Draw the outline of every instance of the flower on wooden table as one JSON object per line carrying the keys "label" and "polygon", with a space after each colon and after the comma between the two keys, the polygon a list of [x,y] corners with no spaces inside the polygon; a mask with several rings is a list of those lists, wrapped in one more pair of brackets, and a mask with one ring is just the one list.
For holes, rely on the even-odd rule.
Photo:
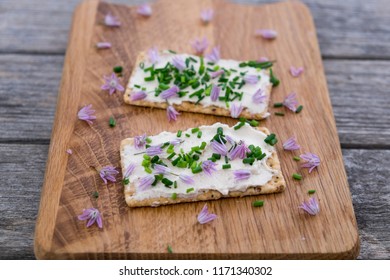
{"label": "flower on wooden table", "polygon": [[92,104],[90,104],[88,105],[83,107],[78,113],[78,118],[85,121],[89,124],[90,124],[94,123],[91,121],[96,119],[96,116],[92,115],[95,113],[95,110],[92,109]]}
{"label": "flower on wooden table", "polygon": [[256,30],[256,35],[260,36],[265,39],[275,39],[277,36],[277,32],[275,30],[269,29],[260,29]]}
{"label": "flower on wooden table", "polygon": [[99,49],[108,49],[112,47],[111,43],[109,42],[99,42],[96,44],[96,48]]}
{"label": "flower on wooden table", "polygon": [[318,214],[320,210],[319,204],[316,198],[315,197],[311,197],[308,202],[305,201],[298,207],[304,210],[307,213],[313,216]]}
{"label": "flower on wooden table", "polygon": [[146,138],[147,138],[146,134],[142,134],[144,135],[136,136],[134,138],[134,147],[137,149],[143,149],[145,146],[146,142]]}
{"label": "flower on wooden table", "polygon": [[209,43],[206,37],[205,36],[202,40],[198,38],[191,44],[193,48],[194,49],[196,54],[200,55],[204,53],[204,52],[207,48],[209,44]]}
{"label": "flower on wooden table", "polygon": [[116,167],[110,166],[106,166],[102,168],[101,169],[99,172],[100,176],[106,185],[108,181],[115,182],[116,182],[115,174],[116,176],[119,172],[114,168]]}
{"label": "flower on wooden table", "polygon": [[159,52],[157,48],[158,47],[153,47],[149,49],[148,52],[149,61],[153,64],[158,63],[160,59]]}
{"label": "flower on wooden table", "polygon": [[200,212],[197,217],[198,222],[201,224],[209,223],[210,222],[217,218],[217,215],[209,212],[207,204],[206,203]]}
{"label": "flower on wooden table", "polygon": [[73,153],[74,152],[70,149],[68,149],[66,150],[67,154],[72,155]]}
{"label": "flower on wooden table", "polygon": [[297,67],[291,66],[290,68],[290,72],[293,77],[297,77],[301,75],[303,73],[304,69],[303,67]]}
{"label": "flower on wooden table", "polygon": [[269,60],[269,58],[267,57],[261,56],[263,57],[261,57],[256,61],[261,62],[268,62]]}
{"label": "flower on wooden table", "polygon": [[251,171],[249,170],[243,169],[239,169],[241,170],[236,170],[233,172],[234,178],[237,181],[245,180],[249,179],[251,175]]}
{"label": "flower on wooden table", "polygon": [[131,100],[134,101],[142,100],[146,98],[147,96],[146,92],[141,90],[142,91],[132,92],[131,96]]}
{"label": "flower on wooden table", "polygon": [[114,16],[110,13],[106,14],[106,15],[104,19],[104,24],[109,27],[119,27],[121,24],[118,18]]}
{"label": "flower on wooden table", "polygon": [[86,226],[89,227],[95,223],[96,223],[99,228],[102,228],[103,226],[101,215],[98,209],[92,208],[87,208],[89,209],[84,209],[82,214],[78,216],[78,219],[82,221],[87,220],[88,220]]}
{"label": "flower on wooden table", "polygon": [[267,96],[264,90],[260,88],[259,88],[252,97],[252,101],[256,104],[263,103],[266,101],[267,97]]}
{"label": "flower on wooden table", "polygon": [[296,150],[300,149],[300,145],[298,144],[295,136],[291,136],[293,137],[290,137],[287,141],[283,143],[283,146],[284,150]]}
{"label": "flower on wooden table", "polygon": [[301,165],[302,167],[309,168],[309,173],[311,173],[313,169],[319,166],[320,164],[320,158],[315,154],[309,152],[301,155],[300,154],[300,158],[306,161],[305,163]]}
{"label": "flower on wooden table", "polygon": [[297,110],[298,101],[296,99],[296,95],[298,95],[294,92],[292,92],[284,99],[283,104],[283,105],[289,109],[294,112]]}
{"label": "flower on wooden table", "polygon": [[211,176],[213,172],[217,171],[216,167],[217,165],[217,164],[210,160],[207,160],[202,163],[202,169],[206,174]]}
{"label": "flower on wooden table", "polygon": [[220,59],[220,47],[218,46],[214,47],[213,47],[211,51],[207,56],[206,54],[206,58],[212,62],[217,63]]}
{"label": "flower on wooden table", "polygon": [[138,14],[143,16],[148,17],[152,15],[152,9],[150,5],[148,4],[143,4],[138,7],[137,12]]}
{"label": "flower on wooden table", "polygon": [[171,121],[175,121],[177,120],[177,116],[181,114],[179,113],[178,113],[172,105],[169,105],[167,108],[167,117],[169,122]]}
{"label": "flower on wooden table", "polygon": [[232,104],[231,102],[230,113],[231,117],[234,118],[238,118],[243,110],[243,107],[241,103],[233,102]]}
{"label": "flower on wooden table", "polygon": [[118,90],[118,91],[122,92],[124,91],[124,87],[121,85],[117,76],[115,73],[112,73],[111,76],[104,76],[105,83],[101,86],[102,91],[103,90],[107,90],[109,91],[109,95],[111,95]]}
{"label": "flower on wooden table", "polygon": [[208,23],[213,19],[214,14],[214,10],[212,9],[205,9],[201,11],[200,16],[201,19],[203,23],[207,24]]}

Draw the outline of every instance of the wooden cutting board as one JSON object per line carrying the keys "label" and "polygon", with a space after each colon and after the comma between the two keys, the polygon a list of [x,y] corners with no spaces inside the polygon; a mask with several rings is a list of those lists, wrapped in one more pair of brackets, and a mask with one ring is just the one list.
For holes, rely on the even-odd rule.
{"label": "wooden cutting board", "polygon": [[[359,251],[359,239],[339,142],[325,78],[313,20],[308,9],[300,2],[288,2],[261,6],[239,5],[223,1],[201,1],[195,0],[177,1],[159,0],[152,4],[153,14],[149,19],[137,15],[135,8],[92,1],[83,2],[75,11],[59,94],[57,108],[35,236],[35,254],[38,259],[112,259],[121,258],[142,259],[146,258],[171,259],[246,259],[355,258]],[[152,135],[164,130],[172,131],[220,121],[231,125],[236,123],[234,119],[183,112],[176,123],[167,123],[165,110],[135,107],[124,104],[122,95],[118,93],[111,96],[100,90],[103,75],[111,73],[113,66],[124,65],[123,84],[126,84],[138,53],[152,46],[184,52],[192,52],[190,42],[197,37],[207,36],[212,45],[220,45],[222,57],[240,60],[252,60],[264,56],[277,60],[274,69],[282,84],[272,91],[271,104],[282,101],[289,92],[297,91],[299,103],[305,107],[299,115],[285,110],[285,117],[274,116],[275,109],[271,108],[271,117],[261,123],[277,135],[279,141],[277,148],[288,189],[280,194],[228,199],[208,202],[210,210],[218,215],[218,219],[209,224],[200,225],[195,218],[205,202],[150,208],[129,209],[125,203],[120,173],[117,183],[104,184],[95,169],[111,164],[120,170],[119,144],[122,139],[145,133]],[[291,158],[301,153],[283,151],[281,143],[295,134],[302,147],[301,152],[314,152],[322,159],[321,166],[310,174]],[[77,218],[83,208],[96,207],[102,212],[104,226],[101,231],[95,226],[88,228]],[[308,189],[315,189],[322,211],[316,216],[310,216],[297,208],[308,196]],[[98,119],[91,126],[77,119],[77,111],[86,104],[93,104]],[[253,32],[260,28],[271,28],[278,32],[277,39],[270,41],[255,37]],[[100,23],[109,11],[123,22],[121,28],[107,28]],[[200,24],[199,13],[204,8],[212,8],[216,11],[214,20],[207,26]],[[289,72],[290,65],[303,66],[306,70],[300,78],[292,78]],[[93,46],[100,41],[112,41],[113,49],[97,51]],[[250,203],[257,199],[265,200],[264,208],[253,208]],[[290,177],[293,172],[303,173],[304,180],[298,182]],[[108,124],[111,115],[117,120],[116,128],[110,128]],[[92,195],[97,190],[100,195],[97,200]],[[65,153],[68,148],[73,150],[72,156]],[[167,245],[172,247],[173,253],[167,253]]]}

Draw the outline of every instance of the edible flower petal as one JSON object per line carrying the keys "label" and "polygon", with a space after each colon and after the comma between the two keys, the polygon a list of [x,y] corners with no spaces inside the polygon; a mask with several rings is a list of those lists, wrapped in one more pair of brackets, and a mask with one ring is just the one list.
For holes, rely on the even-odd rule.
{"label": "edible flower petal", "polygon": [[259,88],[252,97],[252,101],[256,104],[263,103],[266,101],[267,97],[267,96],[264,90],[260,88]]}
{"label": "edible flower petal", "polygon": [[303,73],[304,69],[303,67],[297,67],[297,68],[293,66],[290,67],[290,72],[293,77],[297,77],[301,75]]}
{"label": "edible flower petal", "polygon": [[111,76],[104,76],[105,84],[104,83],[101,87],[102,90],[108,90],[110,95],[111,95],[117,90],[121,92],[125,91],[124,90],[124,88],[119,82],[119,80],[115,73],[112,73]]}
{"label": "edible flower petal", "polygon": [[106,14],[106,15],[104,19],[104,24],[109,27],[119,27],[121,24],[117,17],[114,16],[110,13]]}
{"label": "edible flower petal", "polygon": [[320,164],[320,159],[317,155],[307,152],[309,153],[307,153],[300,155],[300,158],[306,161],[305,163],[300,166],[302,167],[309,168],[309,173],[311,173],[313,169],[319,166]]}
{"label": "edible flower petal", "polygon": [[265,56],[261,57],[256,61],[261,62],[268,62],[269,60],[269,58],[267,57],[263,57]]}
{"label": "edible flower petal", "polygon": [[311,197],[308,202],[305,201],[298,207],[304,210],[307,213],[313,216],[318,214],[320,210],[319,204],[316,198],[315,197]]}
{"label": "edible flower petal", "polygon": [[159,164],[154,164],[154,173],[157,174],[166,174],[171,172],[171,169],[163,165]]}
{"label": "edible flower petal", "polygon": [[211,176],[214,171],[218,171],[217,170],[216,168],[217,164],[210,160],[207,160],[202,163],[202,167],[203,171],[208,175]]}
{"label": "edible flower petal", "polygon": [[213,79],[217,77],[218,77],[224,73],[224,70],[220,70],[216,71],[210,73],[211,78],[213,78]]}
{"label": "edible flower petal", "polygon": [[200,224],[203,224],[208,223],[212,221],[217,218],[217,215],[215,214],[213,214],[208,211],[208,207],[206,203],[199,214],[198,213],[197,219]]}
{"label": "edible flower petal", "polygon": [[244,76],[244,81],[249,84],[255,84],[259,81],[259,77],[256,75],[250,74],[248,74]]}
{"label": "edible flower petal", "polygon": [[73,153],[74,152],[70,149],[68,149],[66,150],[67,154],[72,155]]}
{"label": "edible flower petal", "polygon": [[116,182],[115,174],[116,175],[119,173],[116,169],[115,171],[115,167],[111,166],[106,166],[102,168],[99,173],[102,180],[103,180],[106,185],[108,181],[115,182]]}
{"label": "edible flower petal", "polygon": [[243,140],[241,140],[230,152],[229,156],[231,160],[233,160],[237,158],[237,157],[241,159],[242,159],[246,158],[246,154],[251,151],[250,150],[247,146]]}
{"label": "edible flower petal", "polygon": [[112,47],[111,43],[109,42],[99,42],[96,44],[96,48],[99,49],[108,49]]}
{"label": "edible flower petal", "polygon": [[163,151],[161,147],[162,146],[151,146],[145,150],[146,154],[149,156],[151,156],[160,155]]}
{"label": "edible flower petal", "polygon": [[211,146],[214,152],[219,154],[223,156],[226,156],[228,152],[228,148],[226,146],[223,142],[221,143],[217,142],[219,141],[211,141]]}
{"label": "edible flower petal", "polygon": [[150,5],[148,4],[143,4],[138,7],[137,12],[138,14],[143,16],[148,17],[152,15],[152,9]]}
{"label": "edible flower petal", "polygon": [[88,105],[83,107],[78,113],[78,118],[85,121],[89,124],[92,124],[93,122],[91,121],[96,119],[96,116],[93,115],[95,111],[95,110],[92,109],[92,104],[90,104]]}
{"label": "edible flower petal", "polygon": [[212,62],[217,63],[220,59],[220,47],[218,46],[214,47],[213,47],[211,51],[207,56],[206,54],[206,58]]}
{"label": "edible flower petal", "polygon": [[158,63],[160,59],[159,52],[157,48],[158,47],[153,47],[149,49],[148,52],[149,61],[153,64]]}
{"label": "edible flower petal", "polygon": [[169,122],[171,121],[175,121],[177,120],[177,116],[181,114],[179,113],[178,113],[172,105],[169,105],[167,108],[167,117]]}
{"label": "edible flower petal", "polygon": [[277,32],[275,30],[269,29],[258,29],[260,30],[256,30],[256,35],[258,35],[265,39],[275,39],[277,36]]}
{"label": "edible flower petal", "polygon": [[213,85],[211,91],[210,96],[212,101],[214,102],[218,100],[219,98],[220,93],[221,89],[219,86],[215,85]]}
{"label": "edible flower petal", "polygon": [[82,221],[87,220],[88,220],[86,227],[90,227],[92,225],[96,222],[97,226],[100,228],[104,227],[103,226],[101,215],[98,209],[92,208],[87,208],[89,209],[84,209],[82,214],[78,216],[78,219]]}
{"label": "edible flower petal", "polygon": [[184,174],[180,174],[179,177],[179,179],[185,183],[190,185],[194,183],[194,180],[192,176]]}
{"label": "edible flower petal", "polygon": [[146,142],[146,138],[147,138],[146,134],[142,134],[144,135],[136,136],[134,138],[134,147],[137,149],[143,149],[145,146]]}
{"label": "edible flower petal", "polygon": [[131,100],[134,101],[142,100],[146,98],[147,96],[146,92],[141,90],[142,91],[132,92],[131,96]]}
{"label": "edible flower petal", "polygon": [[297,108],[298,102],[296,99],[296,95],[298,95],[294,92],[291,92],[285,99],[283,102],[283,105],[292,111],[295,112]]}
{"label": "edible flower petal", "polygon": [[123,175],[124,178],[128,178],[134,171],[136,166],[134,163],[131,163],[126,169],[124,174]]}
{"label": "edible flower petal", "polygon": [[194,49],[196,54],[200,55],[204,53],[204,52],[207,48],[209,44],[207,39],[205,36],[202,40],[198,38],[191,44],[193,48]]}
{"label": "edible flower petal", "polygon": [[234,118],[238,118],[243,110],[243,107],[241,103],[233,102],[232,104],[231,102],[230,113],[231,117]]}
{"label": "edible flower petal", "polygon": [[177,55],[172,58],[172,62],[173,66],[177,68],[180,71],[184,70],[186,67],[186,65],[184,59],[180,56]]}
{"label": "edible flower petal", "polygon": [[213,19],[214,14],[214,10],[212,9],[205,9],[201,11],[200,16],[201,19],[203,23],[207,24],[208,23]]}
{"label": "edible flower petal", "polygon": [[298,144],[295,136],[291,137],[287,140],[287,141],[283,143],[283,146],[284,150],[296,150],[300,149],[300,145]]}
{"label": "edible flower petal", "polygon": [[178,93],[180,90],[178,86],[174,85],[168,89],[161,92],[160,97],[164,99],[168,99],[174,97],[178,97]]}
{"label": "edible flower petal", "polygon": [[249,170],[243,169],[239,169],[241,170],[236,170],[233,172],[234,178],[236,181],[245,180],[249,179],[251,175],[251,171]]}
{"label": "edible flower petal", "polygon": [[145,191],[150,188],[153,183],[155,180],[155,179],[154,175],[149,174],[144,177],[141,178],[139,182],[138,189],[141,191]]}

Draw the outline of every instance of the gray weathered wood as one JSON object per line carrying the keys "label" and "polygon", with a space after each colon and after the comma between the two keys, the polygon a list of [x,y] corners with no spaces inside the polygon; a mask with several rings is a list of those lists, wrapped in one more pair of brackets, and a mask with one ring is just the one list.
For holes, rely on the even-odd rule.
{"label": "gray weathered wood", "polygon": [[[379,58],[383,57],[390,58],[390,36],[388,36],[390,29],[390,6],[387,0],[373,0],[369,1],[359,0],[346,0],[342,1],[332,0],[325,1],[319,0],[304,0],[312,12],[316,26],[322,53],[326,57],[364,57]],[[36,1],[24,0],[0,0],[0,11],[2,18],[2,24],[0,24],[0,52],[64,53],[67,45],[67,34],[70,26],[73,10],[80,0],[59,1],[55,0],[41,0],[37,6]],[[232,2],[243,3],[261,3],[278,2],[275,0],[235,0]],[[107,2],[125,3],[135,5],[147,1],[137,0],[112,0]]]}
{"label": "gray weathered wood", "polygon": [[[12,144],[0,144],[0,179],[2,183],[0,187],[0,225],[0,259],[29,259],[34,258],[33,249],[33,235],[44,171],[48,149],[48,145]],[[344,159],[349,180],[361,241],[361,250],[360,259],[390,259],[390,237],[388,230],[390,211],[390,179],[388,175],[388,162],[390,162],[390,151],[372,150],[343,150]]]}
{"label": "gray weathered wood", "polygon": [[[390,70],[390,61],[331,60],[325,60],[325,69],[335,116],[341,142],[344,147],[364,147],[368,145],[372,147],[390,147],[390,98],[389,90],[390,86],[390,81],[386,78]],[[63,56],[32,55],[0,55],[0,123],[0,141],[4,142],[8,140],[21,141],[49,141],[51,129],[54,116],[57,93],[62,71]]]}

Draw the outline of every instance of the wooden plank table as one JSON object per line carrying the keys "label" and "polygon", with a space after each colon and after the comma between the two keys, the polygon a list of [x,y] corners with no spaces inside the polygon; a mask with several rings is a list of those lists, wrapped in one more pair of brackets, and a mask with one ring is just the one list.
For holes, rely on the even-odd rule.
{"label": "wooden plank table", "polygon": [[[390,21],[388,17],[390,9],[385,0],[366,1],[360,0],[331,1],[305,0],[313,15],[316,25],[332,102],[353,200],[361,241],[360,259],[390,259],[390,243],[389,224],[390,218],[390,184],[389,173],[390,151],[390,99],[388,74],[390,69]],[[24,0],[0,0],[1,25],[0,30],[0,158],[0,259],[33,259],[33,236],[50,137],[67,38],[73,10],[80,1],[74,0],[63,2],[51,0],[38,1]],[[138,4],[144,1],[118,0],[114,2]],[[244,0],[234,2],[253,3],[273,2]]]}

